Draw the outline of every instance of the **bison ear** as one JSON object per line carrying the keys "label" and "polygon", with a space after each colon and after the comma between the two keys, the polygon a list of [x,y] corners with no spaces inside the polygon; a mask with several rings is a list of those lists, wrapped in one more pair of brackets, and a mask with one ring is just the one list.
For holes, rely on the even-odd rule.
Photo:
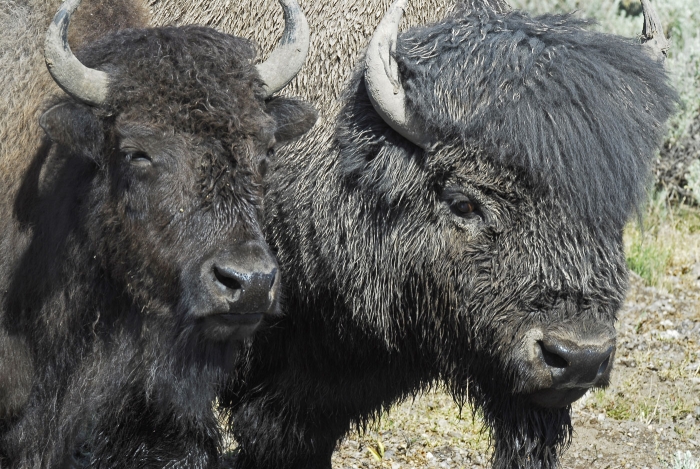
{"label": "bison ear", "polygon": [[89,106],[70,101],[53,106],[44,113],[38,122],[52,142],[69,148],[72,153],[76,153],[90,157],[94,159],[100,152],[104,138],[101,124],[99,120],[94,114]]}
{"label": "bison ear", "polygon": [[304,101],[296,99],[278,97],[272,99],[267,102],[267,113],[277,122],[277,129],[275,133],[275,138],[278,143],[283,143],[296,138],[309,131],[315,123],[318,117],[316,109],[310,104]]}

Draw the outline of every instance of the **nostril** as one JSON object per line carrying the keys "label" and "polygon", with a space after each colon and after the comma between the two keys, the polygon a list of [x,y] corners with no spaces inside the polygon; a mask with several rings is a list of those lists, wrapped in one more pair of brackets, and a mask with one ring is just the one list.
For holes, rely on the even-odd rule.
{"label": "nostril", "polygon": [[607,369],[609,363],[610,357],[609,355],[600,365],[597,372],[597,376],[604,374]]}
{"label": "nostril", "polygon": [[273,269],[271,274],[272,278],[270,284],[270,290],[272,290],[275,284],[277,275],[277,269]]}
{"label": "nostril", "polygon": [[214,274],[216,281],[223,285],[228,289],[233,290],[241,290],[242,286],[240,282],[235,278],[228,273],[216,266],[214,266]]}
{"label": "nostril", "polygon": [[538,341],[539,346],[540,346],[543,358],[546,365],[553,368],[565,368],[569,366],[569,363],[564,358],[557,354],[548,350],[542,341]]}

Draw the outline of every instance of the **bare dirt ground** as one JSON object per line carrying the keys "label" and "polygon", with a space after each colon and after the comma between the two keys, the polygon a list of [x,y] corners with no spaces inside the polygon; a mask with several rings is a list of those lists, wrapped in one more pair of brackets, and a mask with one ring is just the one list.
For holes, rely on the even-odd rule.
{"label": "bare dirt ground", "polygon": [[[619,316],[618,331],[618,348],[612,385],[604,391],[591,392],[573,405],[574,436],[572,445],[563,456],[562,467],[574,469],[607,468],[649,468],[700,469],[700,263],[686,264],[676,272],[665,276],[662,287],[647,286],[639,276],[633,274],[627,301]],[[392,469],[428,467],[451,468],[489,468],[489,436],[480,430],[479,419],[473,420],[469,408],[460,413],[450,397],[440,392],[433,392],[394,408],[375,429],[362,435],[349,435],[334,456],[334,468],[388,468]]]}

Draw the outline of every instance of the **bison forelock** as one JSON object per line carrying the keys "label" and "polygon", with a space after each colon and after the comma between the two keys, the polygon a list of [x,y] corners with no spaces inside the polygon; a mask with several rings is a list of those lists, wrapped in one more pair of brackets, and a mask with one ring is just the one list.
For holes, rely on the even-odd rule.
{"label": "bison forelock", "polygon": [[76,54],[87,67],[108,70],[111,78],[108,101],[102,108],[105,115],[122,115],[126,118],[146,118],[153,124],[161,124],[178,132],[184,132],[204,138],[208,136],[218,139],[233,160],[251,158],[250,151],[246,146],[254,139],[267,144],[274,133],[273,120],[265,113],[263,84],[253,65],[256,54],[254,46],[246,39],[219,33],[209,28],[194,26],[136,30],[125,30],[102,39]]}
{"label": "bison forelock", "polygon": [[496,160],[521,169],[536,185],[548,185],[566,201],[577,215],[595,222],[602,220],[622,225],[641,200],[648,182],[649,165],[665,129],[664,124],[672,111],[677,96],[669,85],[662,63],[650,60],[640,44],[631,39],[590,31],[591,22],[567,16],[549,15],[534,18],[520,11],[501,13],[486,7],[478,9],[464,4],[451,16],[436,24],[409,30],[399,37],[396,55],[409,105],[439,141],[460,141],[470,146],[479,145]]}

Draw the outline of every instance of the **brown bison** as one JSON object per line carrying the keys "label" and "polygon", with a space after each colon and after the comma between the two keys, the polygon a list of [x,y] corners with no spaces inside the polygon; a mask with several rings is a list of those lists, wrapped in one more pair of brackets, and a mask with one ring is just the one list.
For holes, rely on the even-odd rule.
{"label": "brown bison", "polygon": [[[36,40],[16,43],[18,54],[2,54],[3,106],[16,122],[3,122],[0,185],[0,461],[1,467],[176,467],[217,467],[222,438],[211,405],[215,390],[231,370],[240,344],[261,324],[279,313],[280,274],[261,231],[262,177],[273,148],[308,131],[316,119],[315,111],[301,100],[271,97],[301,69],[308,46],[309,30],[295,0],[282,0],[288,22],[282,41],[266,62],[255,65],[256,50],[250,41],[200,26],[143,28],[129,2],[92,2],[86,32],[95,38],[74,55],[68,45],[68,22],[81,0],[69,0],[60,7],[46,33],[45,60],[53,79],[66,93],[55,93],[37,86],[43,80],[27,57],[35,57]],[[2,31],[44,36],[46,6],[4,1],[0,5]],[[47,136],[28,138],[36,111],[20,102],[24,100],[42,108],[39,123]],[[100,30],[121,29],[98,38]],[[120,10],[129,16],[113,20]]]}

